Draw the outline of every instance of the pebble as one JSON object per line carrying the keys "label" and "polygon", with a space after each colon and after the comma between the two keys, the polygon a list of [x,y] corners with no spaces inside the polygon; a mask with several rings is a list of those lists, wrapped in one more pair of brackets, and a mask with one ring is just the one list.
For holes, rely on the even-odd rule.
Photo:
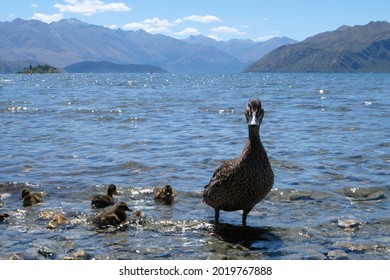
{"label": "pebble", "polygon": [[361,223],[360,223],[355,220],[351,219],[345,220],[340,220],[340,218],[337,222],[337,226],[344,229],[356,229],[360,227],[361,225]]}
{"label": "pebble", "polygon": [[345,242],[337,242],[333,244],[333,245],[337,247],[341,247],[349,251],[356,251],[361,252],[366,251],[370,248],[366,245],[360,244],[356,244]]}
{"label": "pebble", "polygon": [[43,246],[41,246],[38,251],[38,253],[46,258],[51,257],[53,255],[52,251],[48,248]]}
{"label": "pebble", "polygon": [[377,188],[370,188],[366,189],[362,188],[349,188],[344,190],[344,194],[348,197],[352,199],[354,201],[365,201],[376,200],[385,199],[386,197],[385,193]]}
{"label": "pebble", "polygon": [[385,199],[386,197],[383,191],[378,191],[373,193],[372,193],[368,195],[364,198],[358,200],[364,201],[375,200]]}
{"label": "pebble", "polygon": [[7,219],[9,216],[9,214],[5,213],[0,213],[0,222],[2,222],[6,220],[7,220]]}
{"label": "pebble", "polygon": [[347,259],[348,255],[345,251],[341,250],[335,250],[328,252],[326,255],[328,259],[333,260]]}
{"label": "pebble", "polygon": [[68,256],[67,256],[62,259],[67,260],[85,260],[87,259],[87,255],[84,250],[78,250]]}

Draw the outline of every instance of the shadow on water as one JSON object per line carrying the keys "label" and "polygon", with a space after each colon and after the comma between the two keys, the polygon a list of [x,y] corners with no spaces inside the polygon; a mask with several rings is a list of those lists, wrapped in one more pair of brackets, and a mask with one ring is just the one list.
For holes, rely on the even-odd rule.
{"label": "shadow on water", "polygon": [[214,227],[212,234],[217,238],[232,245],[235,247],[239,246],[242,250],[255,255],[263,255],[264,257],[268,257],[276,255],[280,255],[280,249],[283,245],[283,241],[278,235],[274,233],[276,230],[270,227],[253,227],[249,226],[245,227],[241,226],[223,223],[218,224],[220,225]]}

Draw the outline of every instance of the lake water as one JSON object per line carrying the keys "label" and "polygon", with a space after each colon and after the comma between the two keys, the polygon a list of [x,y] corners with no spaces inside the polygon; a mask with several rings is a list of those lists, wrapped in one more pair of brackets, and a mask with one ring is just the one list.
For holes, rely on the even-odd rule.
{"label": "lake water", "polygon": [[[9,217],[0,223],[0,258],[47,259],[79,258],[84,259],[390,259],[390,74],[248,74],[226,75],[122,74],[53,74],[49,75],[0,75],[0,213],[8,213]],[[243,113],[250,97],[259,97],[266,113],[261,127],[261,138],[270,158],[275,175],[274,188],[264,201],[260,202],[248,216],[248,228],[241,228],[241,212],[221,212],[221,225],[215,229],[213,224],[214,210],[202,202],[203,187],[208,183],[214,171],[223,161],[239,156],[247,140],[247,127]],[[91,195],[105,192],[109,184],[116,184],[120,192],[116,199],[128,203],[130,208],[143,211],[140,218],[130,213],[129,226],[121,230],[96,230],[87,220],[100,212],[90,206]],[[154,201],[152,187],[169,184],[178,192],[175,203],[168,205]],[[45,203],[23,208],[20,198],[22,189],[27,186],[32,190],[46,192]],[[64,212],[70,222],[51,229],[46,228],[52,215]]]}

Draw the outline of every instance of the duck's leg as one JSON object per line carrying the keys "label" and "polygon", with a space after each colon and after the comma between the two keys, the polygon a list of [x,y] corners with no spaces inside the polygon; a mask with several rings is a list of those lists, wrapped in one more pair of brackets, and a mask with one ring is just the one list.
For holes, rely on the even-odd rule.
{"label": "duck's leg", "polygon": [[215,209],[215,225],[218,225],[219,223],[219,211],[221,210]]}
{"label": "duck's leg", "polygon": [[252,208],[248,209],[243,209],[242,224],[244,226],[246,226],[246,221],[248,213],[250,212]]}

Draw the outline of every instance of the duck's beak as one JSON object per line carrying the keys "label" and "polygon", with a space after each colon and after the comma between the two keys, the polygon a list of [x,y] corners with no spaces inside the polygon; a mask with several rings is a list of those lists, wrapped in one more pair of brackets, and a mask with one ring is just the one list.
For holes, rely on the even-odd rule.
{"label": "duck's beak", "polygon": [[264,115],[264,110],[262,109],[258,109],[261,111],[254,111],[251,116],[248,122],[248,125],[251,126],[259,126],[262,120]]}
{"label": "duck's beak", "polygon": [[258,122],[257,113],[257,111],[256,111],[252,113],[252,116],[249,123],[250,126],[257,126]]}

